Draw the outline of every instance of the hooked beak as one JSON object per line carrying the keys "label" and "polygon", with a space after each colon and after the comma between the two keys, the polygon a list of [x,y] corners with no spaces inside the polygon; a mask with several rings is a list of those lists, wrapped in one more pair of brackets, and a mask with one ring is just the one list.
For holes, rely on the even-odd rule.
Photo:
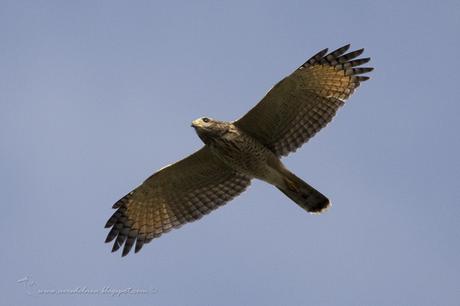
{"label": "hooked beak", "polygon": [[191,127],[196,128],[199,126],[198,121],[199,120],[194,120],[193,122],[192,120]]}

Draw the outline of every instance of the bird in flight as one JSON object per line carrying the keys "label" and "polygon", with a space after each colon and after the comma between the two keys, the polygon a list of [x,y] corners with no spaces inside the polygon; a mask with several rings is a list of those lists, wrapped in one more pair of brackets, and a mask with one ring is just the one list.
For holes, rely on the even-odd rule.
{"label": "bird in flight", "polygon": [[274,86],[259,103],[240,119],[232,122],[221,121],[205,117],[192,121],[192,126],[204,144],[202,148],[189,156],[154,173],[139,186],[114,204],[115,212],[106,223],[105,228],[111,228],[105,242],[114,241],[112,253],[123,247],[122,256],[127,255],[135,244],[136,253],[147,243],[174,228],[199,219],[240,194],[249,186],[252,179],[259,179],[273,185],[302,208],[311,213],[319,213],[327,209],[330,204],[328,198],[294,174],[284,166],[280,159],[299,148],[330,122],[338,110],[362,82],[370,78],[364,74],[374,69],[369,67],[358,67],[368,62],[370,58],[357,58],[363,53],[363,49],[347,53],[350,45],[346,45],[330,53],[325,49],[319,52]]}

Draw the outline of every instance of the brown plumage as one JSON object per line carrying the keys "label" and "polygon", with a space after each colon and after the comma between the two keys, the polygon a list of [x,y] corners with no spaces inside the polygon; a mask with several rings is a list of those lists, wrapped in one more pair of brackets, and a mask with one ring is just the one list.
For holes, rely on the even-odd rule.
{"label": "brown plumage", "polygon": [[360,74],[371,72],[372,68],[360,68],[356,67],[368,62],[370,58],[354,59],[363,53],[363,49],[348,53],[349,44],[328,54],[326,49],[318,53],[273,87],[261,101],[243,117],[233,123],[204,118],[194,120],[192,124],[201,140],[205,143],[204,147],[190,156],[155,173],[142,184],[112,206],[117,210],[107,222],[106,227],[111,229],[105,242],[115,240],[112,251],[116,251],[123,246],[123,257],[135,246],[135,252],[139,251],[144,244],[161,235],[188,222],[196,220],[232,199],[246,189],[253,178],[261,179],[275,186],[301,207],[310,212],[317,213],[327,209],[330,200],[287,169],[280,160],[281,157],[293,152],[330,122],[338,109],[360,84],[369,78]]}

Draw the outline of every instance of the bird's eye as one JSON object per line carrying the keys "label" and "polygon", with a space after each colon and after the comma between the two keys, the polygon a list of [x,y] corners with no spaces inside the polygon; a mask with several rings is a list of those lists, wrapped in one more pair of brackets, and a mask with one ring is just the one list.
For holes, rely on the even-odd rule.
{"label": "bird's eye", "polygon": [[202,118],[202,121],[206,123],[207,123],[211,120],[209,118],[205,117],[206,118]]}

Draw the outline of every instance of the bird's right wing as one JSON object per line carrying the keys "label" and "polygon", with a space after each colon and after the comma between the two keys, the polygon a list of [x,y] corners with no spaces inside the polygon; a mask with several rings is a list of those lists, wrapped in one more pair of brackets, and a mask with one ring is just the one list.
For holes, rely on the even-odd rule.
{"label": "bird's right wing", "polygon": [[261,142],[279,156],[283,156],[294,151],[306,142],[331,121],[336,112],[359,85],[370,77],[360,75],[372,70],[372,68],[355,68],[368,62],[370,58],[354,59],[363,53],[363,49],[345,54],[349,47],[347,45],[328,54],[326,49],[322,50],[297,69],[293,73],[276,84],[258,104],[245,115],[234,123],[237,126]]}
{"label": "bird's right wing", "polygon": [[188,222],[194,221],[229,201],[245,190],[250,183],[250,178],[229,168],[213,155],[207,147],[203,148],[193,154],[178,162],[162,169],[151,176],[142,184],[117,202],[112,206],[117,210],[107,222],[106,227],[111,229],[105,242],[109,242],[116,238],[112,251],[116,251],[124,244],[122,255],[128,254],[135,242],[135,252],[139,251],[144,244],[161,235]]}

